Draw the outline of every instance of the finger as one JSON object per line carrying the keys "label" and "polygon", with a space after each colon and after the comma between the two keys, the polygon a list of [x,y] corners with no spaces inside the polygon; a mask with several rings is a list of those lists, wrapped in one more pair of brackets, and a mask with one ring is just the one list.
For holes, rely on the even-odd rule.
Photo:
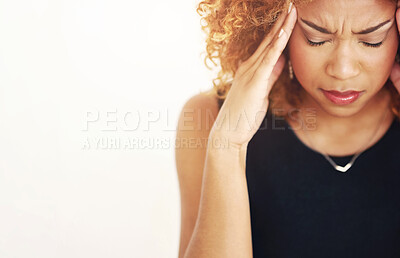
{"label": "finger", "polygon": [[399,6],[400,2],[399,0],[395,15],[397,26],[397,27],[400,34],[400,10]]}
{"label": "finger", "polygon": [[[263,49],[263,53],[259,55],[257,60],[255,61],[253,65],[248,71],[251,75],[252,74],[257,70],[260,65],[261,61],[262,63],[264,59],[266,54],[270,51],[271,47],[276,39],[278,39],[282,29],[288,31],[288,29],[284,28],[288,26],[288,19],[293,15],[295,15],[297,18],[297,9],[296,9],[293,4],[292,10],[283,22],[281,26],[276,28],[276,33],[275,33],[273,38],[268,46],[267,46]],[[290,31],[290,35],[293,28]]]}
{"label": "finger", "polygon": [[[288,9],[288,11],[283,16],[282,14],[282,19],[278,22],[280,23],[273,24],[275,25],[271,30],[270,36],[269,34],[271,40],[270,41],[278,34],[285,21],[290,14]],[[287,7],[291,10],[292,8],[293,10],[294,4],[290,2],[291,4]]]}
{"label": "finger", "polygon": [[396,62],[395,61],[391,72],[390,78],[394,85],[400,94],[400,65]]}
{"label": "finger", "polygon": [[282,26],[285,20],[288,15],[287,12],[283,12],[278,18],[272,27],[269,33],[266,34],[266,35],[256,50],[252,55],[252,56],[242,63],[244,63],[249,67],[253,66],[256,61],[259,57],[264,51],[266,47],[267,47],[278,32]]}
{"label": "finger", "polygon": [[259,79],[264,81],[268,81],[274,67],[282,53],[287,44],[296,22],[297,16],[297,10],[294,6],[293,9],[288,17],[285,21],[278,35],[277,34],[273,41],[264,52],[262,56],[257,61],[255,75],[256,79]]}
{"label": "finger", "polygon": [[284,56],[285,55],[280,55],[276,64],[274,67],[269,79],[269,84],[273,85],[276,82],[283,70],[285,65],[286,59]]}

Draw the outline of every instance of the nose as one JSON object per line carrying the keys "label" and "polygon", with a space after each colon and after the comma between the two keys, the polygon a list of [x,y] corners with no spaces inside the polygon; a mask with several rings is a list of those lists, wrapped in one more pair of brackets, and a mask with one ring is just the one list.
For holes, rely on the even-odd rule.
{"label": "nose", "polygon": [[347,80],[357,76],[360,72],[360,64],[355,53],[351,49],[348,45],[341,44],[341,46],[338,46],[332,54],[332,59],[328,63],[326,70],[327,74],[339,80]]}

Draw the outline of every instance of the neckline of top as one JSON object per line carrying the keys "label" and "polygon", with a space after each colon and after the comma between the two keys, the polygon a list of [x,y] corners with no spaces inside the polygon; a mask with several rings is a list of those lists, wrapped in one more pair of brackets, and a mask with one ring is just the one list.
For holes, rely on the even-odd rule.
{"label": "neckline of top", "polygon": [[[384,140],[388,137],[390,131],[394,130],[396,123],[400,124],[400,120],[399,122],[395,116],[390,125],[384,134],[379,138],[377,142],[376,142],[368,148],[363,151],[362,153],[370,152],[372,150],[378,147],[375,147],[381,145]],[[284,124],[285,130],[289,130],[291,135],[295,138],[296,142],[312,152],[317,154],[323,156],[323,154],[311,148],[300,140],[299,138],[293,130],[290,125],[286,120],[287,119],[282,119]],[[347,159],[351,158],[356,154],[351,154],[353,155],[338,156],[334,156],[330,155],[328,156],[334,159]]]}

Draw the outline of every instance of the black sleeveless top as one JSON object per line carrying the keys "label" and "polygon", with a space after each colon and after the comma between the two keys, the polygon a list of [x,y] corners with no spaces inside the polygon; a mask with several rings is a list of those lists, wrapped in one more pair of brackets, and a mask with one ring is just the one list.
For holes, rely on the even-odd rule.
{"label": "black sleeveless top", "polygon": [[[386,134],[375,144],[360,155],[350,169],[344,173],[335,170],[332,166],[322,155],[303,144],[283,118],[274,117],[269,111],[261,126],[248,145],[246,163],[246,173],[250,205],[253,252],[255,258],[263,257],[272,258],[278,257],[287,258],[331,258],[368,258],[400,257],[400,124],[398,120],[394,120]],[[332,157],[336,163],[343,166],[349,162],[352,156],[345,157]]]}

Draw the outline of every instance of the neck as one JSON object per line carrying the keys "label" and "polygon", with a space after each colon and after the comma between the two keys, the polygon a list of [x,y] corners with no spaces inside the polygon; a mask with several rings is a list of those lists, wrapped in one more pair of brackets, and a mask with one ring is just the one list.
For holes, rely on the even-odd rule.
{"label": "neck", "polygon": [[[297,121],[305,121],[306,127],[302,126],[305,135],[310,137],[303,138],[309,147],[320,152],[335,156],[339,156],[352,155],[360,150],[367,149],[375,143],[382,137],[389,127],[395,116],[389,110],[391,98],[389,91],[384,86],[360,111],[349,116],[335,116],[327,112],[318,105],[314,100],[307,96],[298,114]],[[306,112],[302,111],[309,110]]]}

